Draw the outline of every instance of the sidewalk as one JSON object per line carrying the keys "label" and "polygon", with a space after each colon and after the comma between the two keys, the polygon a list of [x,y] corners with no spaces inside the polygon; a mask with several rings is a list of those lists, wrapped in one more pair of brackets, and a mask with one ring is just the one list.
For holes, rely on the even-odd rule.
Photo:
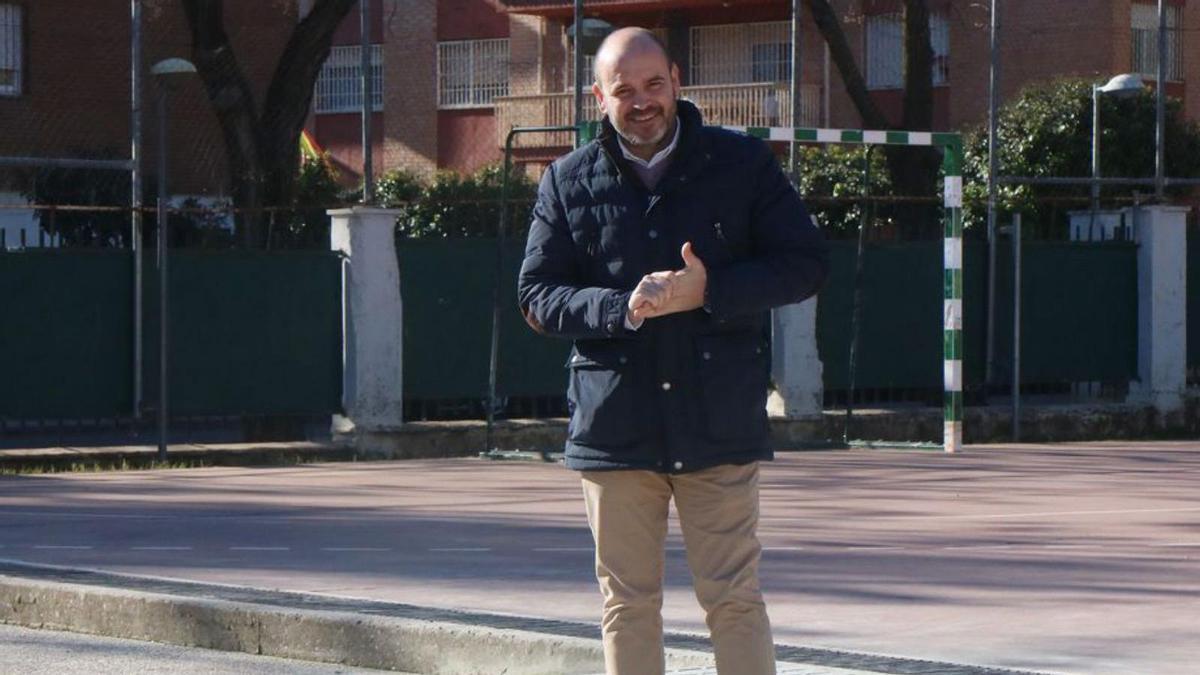
{"label": "sidewalk", "polygon": [[[1200,474],[1200,443],[1111,443],[968,447],[964,453],[857,451],[786,453],[763,468],[762,492],[763,582],[782,659],[805,667],[880,672],[992,673],[1007,670],[1099,675],[1139,673],[1191,675],[1200,661],[1200,507],[1194,497]],[[114,607],[92,591],[160,594],[192,601],[231,602],[289,612],[330,612],[344,618],[326,642],[275,621],[292,645],[351,644],[347,627],[422,620],[397,608],[434,618],[435,635],[454,635],[482,627],[504,633],[504,640],[470,640],[512,650],[514,634],[537,639],[520,649],[519,664],[576,654],[573,669],[542,672],[596,673],[598,597],[592,570],[592,551],[576,475],[554,464],[454,459],[40,475],[0,477],[0,556],[17,562],[170,580],[170,588],[82,575],[61,579],[17,567],[4,567],[5,587],[67,583],[86,585],[63,592],[81,602],[62,617],[82,617],[79,607]],[[673,647],[705,656],[703,619],[692,594],[676,522],[668,540],[664,617]],[[218,634],[226,624],[175,600],[154,625],[176,625],[183,636]],[[50,600],[21,603],[11,593],[0,600],[0,612],[52,607]],[[43,591],[23,587],[15,596],[40,598]],[[676,668],[705,667],[702,662],[672,662]]]}

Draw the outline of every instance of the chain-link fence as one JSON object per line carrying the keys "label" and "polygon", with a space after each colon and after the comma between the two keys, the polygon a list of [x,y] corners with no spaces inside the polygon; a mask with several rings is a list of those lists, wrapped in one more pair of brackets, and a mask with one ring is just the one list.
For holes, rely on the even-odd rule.
{"label": "chain-link fence", "polygon": [[[469,249],[497,235],[505,135],[514,126],[573,125],[577,90],[587,122],[600,118],[591,94],[593,55],[600,39],[614,27],[637,25],[652,29],[679,68],[681,96],[698,105],[709,123],[737,127],[871,128],[954,130],[966,133],[965,210],[967,248],[968,402],[981,403],[1012,392],[1004,361],[1011,219],[1021,214],[1028,266],[1045,265],[1045,276],[1027,272],[1023,284],[1032,304],[1072,290],[1079,317],[1047,310],[1035,338],[1048,344],[1028,389],[1065,398],[1119,397],[1135,368],[1124,320],[1087,324],[1089,297],[1128,302],[1132,209],[1158,199],[1193,205],[1200,168],[1200,52],[1189,47],[1200,33],[1200,9],[1165,2],[1163,137],[1158,141],[1159,17],[1156,3],[1100,0],[1067,3],[837,0],[639,3],[588,0],[578,37],[570,0],[372,0],[366,9],[349,0],[283,0],[255,3],[189,0],[0,2],[0,249],[10,270],[18,252],[88,249],[129,252],[128,334],[108,358],[130,372],[131,389],[115,417],[151,418],[155,405],[146,345],[154,339],[148,313],[158,298],[141,293],[157,270],[158,194],[166,194],[171,249],[237,255],[329,250],[328,209],[362,202],[369,158],[373,204],[396,208],[399,255],[413,256],[404,287],[406,307],[455,305],[487,317],[487,275],[455,289],[413,277],[419,256],[466,268]],[[939,284],[942,192],[935,155],[913,150],[775,143],[775,147],[840,260],[819,305],[827,405],[935,403],[941,393]],[[410,417],[479,416],[487,352],[465,344],[440,351],[470,364],[462,376],[411,368]],[[574,146],[575,133],[523,134],[514,147],[509,235],[517,257],[541,169]],[[560,414],[562,397],[556,373],[507,386],[507,415]],[[846,381],[843,363],[854,284],[865,293],[861,382]],[[443,334],[420,336],[430,320],[406,311],[416,338],[408,362],[426,362]],[[996,153],[989,153],[989,78],[996,74]],[[855,265],[859,228],[865,228],[865,278],[838,276]],[[51,413],[0,411],[3,420],[49,418]],[[519,323],[504,343],[526,353]],[[897,352],[915,354],[911,370],[896,365]],[[1141,77],[1139,85],[1109,80],[1123,72]],[[917,267],[932,277],[919,283],[904,276]],[[425,377],[459,382],[455,387],[433,386]],[[577,36],[584,68],[573,70]]]}

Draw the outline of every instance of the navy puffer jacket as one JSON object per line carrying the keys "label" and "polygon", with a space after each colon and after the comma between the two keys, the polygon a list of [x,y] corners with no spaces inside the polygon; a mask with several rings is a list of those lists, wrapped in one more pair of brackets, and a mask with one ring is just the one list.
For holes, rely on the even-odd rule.
{"label": "navy puffer jacket", "polygon": [[[643,469],[675,473],[771,458],[765,408],[770,372],[770,308],[804,300],[817,292],[828,272],[828,248],[766,143],[747,135],[704,125],[696,107],[680,100],[681,135],[667,171],[653,191],[647,191],[622,155],[614,132],[606,121],[600,138],[557,160],[543,175],[518,283],[518,301],[527,321],[541,333],[575,341],[568,361],[570,422],[565,462],[572,469]],[[683,268],[680,249],[688,240],[708,270],[705,308],[646,320],[637,332],[625,328],[628,298],[644,274]]]}

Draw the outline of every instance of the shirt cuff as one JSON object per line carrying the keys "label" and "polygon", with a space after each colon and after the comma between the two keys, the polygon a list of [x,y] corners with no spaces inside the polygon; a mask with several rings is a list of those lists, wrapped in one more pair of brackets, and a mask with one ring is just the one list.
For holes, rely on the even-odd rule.
{"label": "shirt cuff", "polygon": [[641,319],[635,324],[631,319],[627,312],[624,323],[626,329],[633,331],[637,331],[644,323],[645,319]]}

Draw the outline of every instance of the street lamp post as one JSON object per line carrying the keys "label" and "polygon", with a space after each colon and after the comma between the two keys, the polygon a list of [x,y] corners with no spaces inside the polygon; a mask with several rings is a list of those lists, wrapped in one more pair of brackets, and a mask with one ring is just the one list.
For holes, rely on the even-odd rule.
{"label": "street lamp post", "polygon": [[171,58],[156,63],[150,70],[158,86],[157,108],[158,122],[158,166],[156,218],[158,226],[157,247],[157,260],[159,271],[159,336],[160,340],[159,359],[159,400],[158,423],[159,429],[158,460],[164,463],[167,459],[168,407],[168,255],[168,216],[167,201],[168,197],[167,180],[167,105],[170,90],[178,75],[197,72],[194,65],[185,59]]}
{"label": "street lamp post", "polygon": [[1103,85],[1092,84],[1092,114],[1091,187],[1089,237],[1094,229],[1100,198],[1100,117],[1099,98],[1102,93],[1121,98],[1126,98],[1136,94],[1143,89],[1144,85],[1140,75],[1127,73],[1114,76]]}

